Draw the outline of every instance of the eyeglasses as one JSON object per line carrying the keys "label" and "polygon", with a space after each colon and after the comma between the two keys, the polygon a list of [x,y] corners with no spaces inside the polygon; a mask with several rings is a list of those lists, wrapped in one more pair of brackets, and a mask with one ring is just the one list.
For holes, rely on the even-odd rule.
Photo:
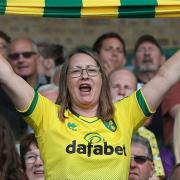
{"label": "eyeglasses", "polygon": [[7,45],[0,43],[0,49],[6,49],[7,47]]}
{"label": "eyeglasses", "polygon": [[82,75],[84,70],[85,70],[88,75],[89,76],[93,77],[97,75],[99,72],[99,68],[96,66],[88,66],[88,67],[84,69],[80,67],[75,67],[69,70],[69,74],[70,74],[72,78],[76,78],[81,76]]}
{"label": "eyeglasses", "polygon": [[144,164],[147,160],[152,161],[152,159],[146,156],[134,155],[130,157],[132,158],[130,159],[133,159],[136,163],[140,164]]}
{"label": "eyeglasses", "polygon": [[33,164],[37,159],[37,158],[41,156],[37,154],[27,154],[23,157],[25,157],[25,162],[29,164]]}
{"label": "eyeglasses", "polygon": [[21,55],[25,58],[27,59],[33,57],[31,56],[37,53],[34,52],[23,52],[19,53],[13,53],[8,55],[9,59],[12,60],[18,60],[19,59]]}

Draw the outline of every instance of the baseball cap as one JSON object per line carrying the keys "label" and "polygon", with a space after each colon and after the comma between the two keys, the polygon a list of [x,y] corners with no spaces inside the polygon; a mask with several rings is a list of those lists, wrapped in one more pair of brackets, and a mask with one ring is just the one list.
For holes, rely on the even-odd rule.
{"label": "baseball cap", "polygon": [[140,36],[135,45],[134,51],[135,53],[137,49],[142,43],[146,42],[150,42],[157,46],[162,53],[162,49],[159,43],[158,42],[152,35],[147,34],[145,35]]}

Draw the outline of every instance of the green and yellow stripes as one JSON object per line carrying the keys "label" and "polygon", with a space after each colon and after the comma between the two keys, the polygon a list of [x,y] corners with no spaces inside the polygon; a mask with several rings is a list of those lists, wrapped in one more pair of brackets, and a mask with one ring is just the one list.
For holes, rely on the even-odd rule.
{"label": "green and yellow stripes", "polygon": [[38,100],[38,92],[37,91],[33,91],[35,92],[34,95],[32,102],[30,106],[27,110],[28,111],[22,112],[18,111],[20,112],[22,116],[28,116],[33,112]]}
{"label": "green and yellow stripes", "polygon": [[63,17],[67,18],[96,17],[107,17],[130,18],[144,18],[167,17],[180,17],[180,0],[26,0],[0,0],[0,14],[5,15],[3,14],[18,15],[29,15],[51,17]]}
{"label": "green and yellow stripes", "polygon": [[22,0],[7,0],[6,8],[5,10],[5,14],[18,15],[27,15],[42,16],[44,12],[44,8],[45,4],[44,5],[44,0],[32,0],[28,1]]}
{"label": "green and yellow stripes", "polygon": [[138,90],[136,93],[136,97],[138,101],[139,105],[141,108],[146,117],[150,117],[152,115],[152,111],[151,113],[150,111],[144,97],[143,96],[142,92],[140,91],[142,90]]}

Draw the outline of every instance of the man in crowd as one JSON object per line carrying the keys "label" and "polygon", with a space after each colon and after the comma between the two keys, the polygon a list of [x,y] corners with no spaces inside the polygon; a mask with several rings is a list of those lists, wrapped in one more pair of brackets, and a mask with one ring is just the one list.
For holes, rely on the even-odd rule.
{"label": "man in crowd", "polygon": [[[143,35],[138,38],[138,39],[135,45],[134,50],[134,54],[132,62],[135,68],[134,67],[134,72],[138,81],[138,88],[141,87],[149,81],[155,76],[158,71],[160,67],[165,61],[165,55],[163,54],[162,47],[161,47],[159,42],[151,35]],[[163,134],[162,129],[163,129],[161,114],[161,108],[159,107],[153,117],[148,127],[155,135],[157,139],[159,144],[162,144],[163,140]]]}
{"label": "man in crowd", "polygon": [[129,176],[128,180],[148,180],[153,176],[154,172],[153,158],[150,145],[148,141],[148,140],[137,134],[135,134],[132,139],[131,146],[131,154],[130,169]]}
{"label": "man in crowd", "polygon": [[59,44],[44,43],[40,43],[38,44],[38,48],[40,55],[39,62],[38,66],[39,64],[38,70],[40,74],[43,74],[47,77],[51,79],[53,76],[55,72],[57,66],[60,66],[64,61],[64,48],[63,46]]}
{"label": "man in crowd", "polygon": [[132,72],[127,69],[123,68],[118,68],[114,70],[108,75],[109,79],[111,94],[113,101],[120,100],[123,98],[128,96],[134,92],[137,88],[137,82],[136,78]]}
{"label": "man in crowd", "polygon": [[165,61],[165,57],[163,53],[162,54],[162,49],[160,45],[156,39],[153,36],[149,35],[140,36],[135,45],[134,52],[134,56],[132,62],[135,68],[135,74],[137,78],[139,83],[145,84],[155,76],[158,71],[160,67],[164,62]]}
{"label": "man in crowd", "polygon": [[[6,118],[9,124],[12,129],[15,136],[15,138],[17,141],[24,132],[25,126],[25,124],[23,120],[22,120],[20,116],[16,111],[14,107],[14,106],[9,98],[1,87],[0,88],[0,111]],[[11,41],[11,40],[10,36],[5,33],[6,32],[0,31],[0,53],[3,57],[7,58],[8,56],[8,47]]]}
{"label": "man in crowd", "polygon": [[[109,79],[111,95],[114,102],[115,101],[120,100],[130,95],[135,91],[137,90],[137,81],[135,76],[132,72],[127,69],[123,68],[118,68],[114,70],[109,74]],[[153,178],[160,179],[163,177],[164,177],[164,171],[162,163],[160,156],[159,150],[155,136],[153,133],[144,127],[143,126],[139,128],[138,129],[137,131],[139,134],[140,135],[148,140],[150,144],[152,153],[154,158],[153,158],[155,173],[153,174]],[[147,120],[144,125],[146,127],[149,121]]]}
{"label": "man in crowd", "polygon": [[124,66],[126,62],[126,52],[125,43],[123,39],[116,33],[112,32],[110,32],[102,35],[96,40],[93,46],[93,50],[98,54],[101,61],[105,69],[105,71],[107,75],[115,68]]}
{"label": "man in crowd", "polygon": [[11,65],[16,74],[17,74],[21,77],[36,90],[42,85],[45,84],[49,83],[45,77],[43,76],[39,76],[38,71],[37,65],[39,56],[37,45],[31,40],[26,38],[18,38],[11,42],[10,46],[9,47],[9,53],[8,58]]}
{"label": "man in crowd", "polygon": [[[49,81],[45,76],[41,75],[38,74],[38,66],[37,66],[39,58],[39,54],[37,46],[31,39],[25,38],[17,38],[10,43],[8,51],[8,59],[15,73],[19,75],[21,77],[32,87],[36,90],[41,86],[49,83]],[[31,129],[28,130],[27,127],[28,128],[26,124],[22,120],[24,132],[23,133],[26,131],[31,131]]]}

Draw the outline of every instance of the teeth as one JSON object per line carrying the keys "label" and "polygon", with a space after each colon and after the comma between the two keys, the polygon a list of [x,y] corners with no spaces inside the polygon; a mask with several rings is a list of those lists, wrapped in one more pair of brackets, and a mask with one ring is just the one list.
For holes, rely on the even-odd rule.
{"label": "teeth", "polygon": [[81,84],[80,87],[89,87],[91,85],[87,84]]}
{"label": "teeth", "polygon": [[81,90],[79,91],[87,92],[91,91],[91,86],[88,84],[81,84],[79,88]]}
{"label": "teeth", "polygon": [[38,170],[40,171],[35,171],[34,174],[44,174],[44,171],[42,171]]}

